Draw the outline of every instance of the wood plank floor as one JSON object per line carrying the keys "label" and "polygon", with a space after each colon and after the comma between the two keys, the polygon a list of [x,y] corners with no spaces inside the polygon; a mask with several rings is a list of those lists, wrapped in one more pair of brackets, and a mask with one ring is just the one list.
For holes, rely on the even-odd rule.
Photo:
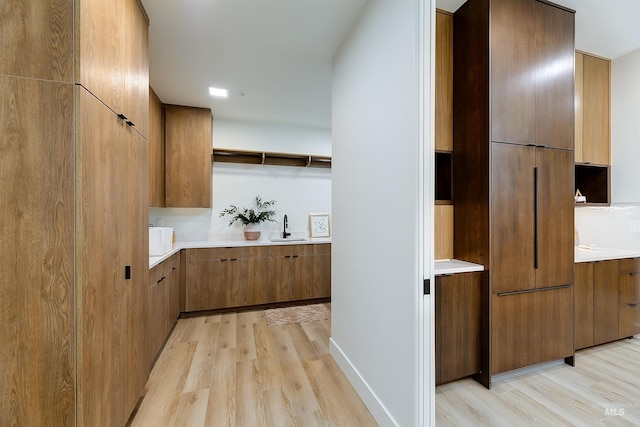
{"label": "wood plank floor", "polygon": [[504,379],[495,383],[489,391],[473,380],[468,379],[436,387],[436,426],[474,426],[478,425],[497,426],[584,426],[588,425],[603,426],[640,426],[640,341],[639,337],[628,339],[576,352],[575,368],[561,364],[521,376]]}
{"label": "wood plank floor", "polygon": [[180,319],[155,365],[147,384],[147,392],[130,426],[206,426],[211,427],[234,426],[242,427],[281,426],[377,426],[376,422],[328,352],[330,329],[330,320],[272,327],[268,327],[264,315],[264,310]]}

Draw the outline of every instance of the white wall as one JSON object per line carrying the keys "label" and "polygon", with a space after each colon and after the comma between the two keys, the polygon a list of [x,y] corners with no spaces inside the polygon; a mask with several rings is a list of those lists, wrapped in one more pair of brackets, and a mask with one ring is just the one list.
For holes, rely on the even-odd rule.
{"label": "white wall", "polygon": [[578,244],[585,245],[595,245],[600,247],[624,249],[640,250],[640,204],[619,204],[608,207],[580,207],[575,209],[575,226],[578,233]]}
{"label": "white wall", "polygon": [[420,272],[420,176],[418,42],[419,0],[371,0],[334,61],[332,97],[333,167],[332,324],[331,353],[381,425],[419,426],[419,370]]}
{"label": "white wall", "polygon": [[626,203],[640,203],[640,76],[640,49],[612,60],[611,91],[611,157],[612,161],[611,174],[611,199],[613,204]]}
{"label": "white wall", "polygon": [[[331,213],[331,169],[278,166],[248,165],[228,163],[214,163],[212,177],[213,204],[212,209],[152,208],[148,211],[151,224],[174,227],[177,241],[243,239],[242,228],[237,223],[230,227],[224,218],[219,218],[220,211],[231,204],[249,207],[258,193],[266,200],[276,200],[277,222],[264,224],[261,240],[265,240],[281,231],[283,215],[287,213],[290,231],[301,237],[308,237],[308,213]],[[214,119],[213,137],[214,147],[279,152],[285,152],[320,155],[331,155],[331,130],[296,126],[220,120]]]}

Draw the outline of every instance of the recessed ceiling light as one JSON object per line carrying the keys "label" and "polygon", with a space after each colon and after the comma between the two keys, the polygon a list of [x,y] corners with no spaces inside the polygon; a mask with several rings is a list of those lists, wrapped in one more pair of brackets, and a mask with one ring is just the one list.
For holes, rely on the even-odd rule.
{"label": "recessed ceiling light", "polygon": [[211,96],[227,98],[228,94],[227,89],[213,87],[209,87],[209,92]]}

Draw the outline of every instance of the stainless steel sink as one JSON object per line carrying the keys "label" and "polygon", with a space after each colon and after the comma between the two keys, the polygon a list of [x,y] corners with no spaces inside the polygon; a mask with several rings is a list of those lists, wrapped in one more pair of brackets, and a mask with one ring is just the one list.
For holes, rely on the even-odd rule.
{"label": "stainless steel sink", "polygon": [[294,238],[288,237],[290,238],[273,238],[269,240],[272,242],[293,242],[306,241],[306,239],[304,238]]}

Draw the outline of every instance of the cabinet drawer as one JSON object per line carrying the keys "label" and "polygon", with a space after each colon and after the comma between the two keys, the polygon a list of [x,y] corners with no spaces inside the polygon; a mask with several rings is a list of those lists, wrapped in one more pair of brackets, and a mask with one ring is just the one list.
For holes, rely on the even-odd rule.
{"label": "cabinet drawer", "polygon": [[640,258],[628,258],[619,260],[619,274],[640,273]]}
{"label": "cabinet drawer", "polygon": [[640,333],[640,304],[634,304],[620,307],[619,312],[619,338],[624,338],[632,336]]}
{"label": "cabinet drawer", "polygon": [[640,302],[640,274],[630,273],[629,274],[619,275],[619,305],[622,306],[629,304],[634,304]]}

